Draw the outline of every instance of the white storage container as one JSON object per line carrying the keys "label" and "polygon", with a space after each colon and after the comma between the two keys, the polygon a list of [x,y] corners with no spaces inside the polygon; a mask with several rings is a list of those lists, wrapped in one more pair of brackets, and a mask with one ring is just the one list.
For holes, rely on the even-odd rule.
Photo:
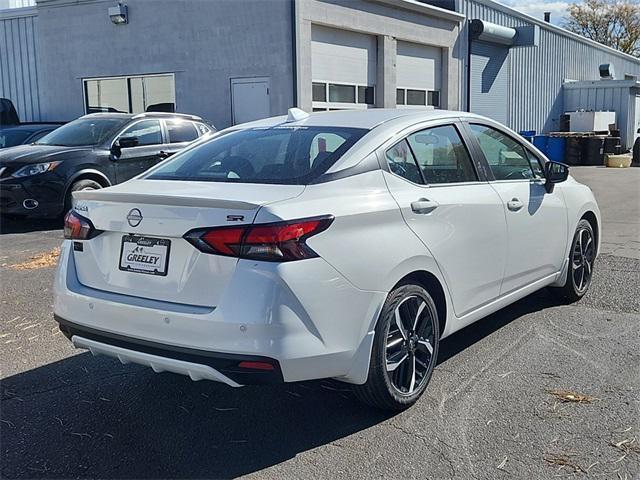
{"label": "white storage container", "polygon": [[578,111],[576,112],[566,112],[570,119],[570,131],[575,132],[607,132],[611,124],[615,125],[616,121],[616,112],[610,111]]}

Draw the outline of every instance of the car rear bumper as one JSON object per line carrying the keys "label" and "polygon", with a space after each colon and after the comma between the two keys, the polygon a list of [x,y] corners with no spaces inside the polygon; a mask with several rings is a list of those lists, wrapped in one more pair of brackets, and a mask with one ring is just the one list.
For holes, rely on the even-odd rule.
{"label": "car rear bumper", "polygon": [[[128,361],[150,365],[154,359],[138,357],[137,352],[171,360],[157,368],[191,375],[185,365],[176,367],[173,360],[209,367],[237,384],[288,382],[324,378],[336,378],[353,383],[362,383],[366,380],[375,321],[386,297],[385,293],[358,290],[323,260],[319,258],[281,264],[241,260],[219,304],[215,308],[166,302],[98,290],[82,285],[77,278],[71,241],[64,241],[54,285],[54,312],[61,324],[61,329],[78,346],[87,345],[82,338],[100,343],[93,351],[119,357],[122,352],[111,347],[121,348],[134,353],[122,357]],[[245,373],[237,364],[256,359],[275,365],[271,375],[249,371]]]}
{"label": "car rear bumper", "polygon": [[[221,382],[233,387],[254,384],[271,384],[284,382],[278,362],[265,357],[234,355],[159,344],[138,339],[131,339],[118,335],[106,333],[70,322],[54,314],[62,332],[73,344],[76,348],[88,349],[94,355],[106,355],[119,359],[123,364],[134,363],[151,367],[157,373],[166,371],[188,376],[195,381],[206,379]],[[258,369],[248,369],[239,367],[241,362],[256,362],[272,365],[272,370]]]}

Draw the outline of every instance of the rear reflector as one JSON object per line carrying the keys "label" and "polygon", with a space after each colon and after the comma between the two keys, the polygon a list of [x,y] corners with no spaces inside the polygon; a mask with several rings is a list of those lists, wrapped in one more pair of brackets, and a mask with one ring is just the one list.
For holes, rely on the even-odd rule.
{"label": "rear reflector", "polygon": [[80,215],[72,209],[66,215],[64,219],[64,238],[75,240],[84,240],[91,239],[103,232],[100,230],[96,230],[90,220]]}
{"label": "rear reflector", "polygon": [[267,224],[256,224],[237,227],[217,227],[193,230],[188,233],[183,237],[202,252],[248,259],[281,262],[312,258],[319,256],[305,243],[308,238],[327,229],[334,219],[331,215],[313,218]]}
{"label": "rear reflector", "polygon": [[274,366],[272,364],[265,362],[243,361],[237,365],[241,368],[253,369],[258,370],[274,370]]}

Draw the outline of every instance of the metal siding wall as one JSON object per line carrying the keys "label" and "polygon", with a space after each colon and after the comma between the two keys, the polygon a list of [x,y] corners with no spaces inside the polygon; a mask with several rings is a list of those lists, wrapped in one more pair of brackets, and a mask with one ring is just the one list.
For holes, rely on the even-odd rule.
{"label": "metal siding wall", "polygon": [[[562,35],[556,32],[540,27],[539,47],[512,47],[510,52],[509,111],[508,125],[516,131],[523,130],[551,131],[558,129],[560,116],[564,111],[562,86],[564,79],[579,80],[599,80],[598,66],[603,63],[612,63],[618,76],[623,77],[625,73],[640,75],[640,61],[634,62],[596,47]],[[531,25],[527,22],[473,0],[460,0],[461,13],[465,14],[468,20],[479,19],[505,26],[514,27]],[[467,57],[467,28],[465,28],[460,43],[460,57],[465,65]],[[462,96],[466,98],[466,67],[461,69],[460,83],[463,89]]]}
{"label": "metal siding wall", "polygon": [[37,62],[37,16],[33,15],[21,16],[23,17],[0,18],[0,97],[9,98],[14,104],[22,121],[40,121],[40,109]]}
{"label": "metal siding wall", "polygon": [[[474,41],[472,48],[471,73],[471,112],[490,117],[502,123],[507,123],[509,116],[509,93],[508,89],[509,83],[509,60],[508,49],[499,45],[493,45]],[[496,103],[495,99],[503,99]]]}
{"label": "metal siding wall", "polygon": [[628,87],[599,87],[597,85],[581,88],[565,88],[564,93],[564,106],[567,111],[571,111],[583,109],[587,110],[616,111],[616,125],[621,129],[622,145],[628,148],[632,148],[635,137],[635,119],[634,112],[635,92]]}

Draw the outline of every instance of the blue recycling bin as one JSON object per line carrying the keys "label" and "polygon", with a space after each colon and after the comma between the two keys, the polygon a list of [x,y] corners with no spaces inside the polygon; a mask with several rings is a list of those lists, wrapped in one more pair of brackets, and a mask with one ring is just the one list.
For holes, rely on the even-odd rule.
{"label": "blue recycling bin", "polygon": [[566,137],[556,137],[552,136],[548,137],[547,144],[547,149],[545,153],[550,160],[564,163],[565,161]]}
{"label": "blue recycling bin", "polygon": [[548,143],[549,137],[546,135],[535,135],[533,139],[533,144],[542,152],[546,155],[547,155]]}

